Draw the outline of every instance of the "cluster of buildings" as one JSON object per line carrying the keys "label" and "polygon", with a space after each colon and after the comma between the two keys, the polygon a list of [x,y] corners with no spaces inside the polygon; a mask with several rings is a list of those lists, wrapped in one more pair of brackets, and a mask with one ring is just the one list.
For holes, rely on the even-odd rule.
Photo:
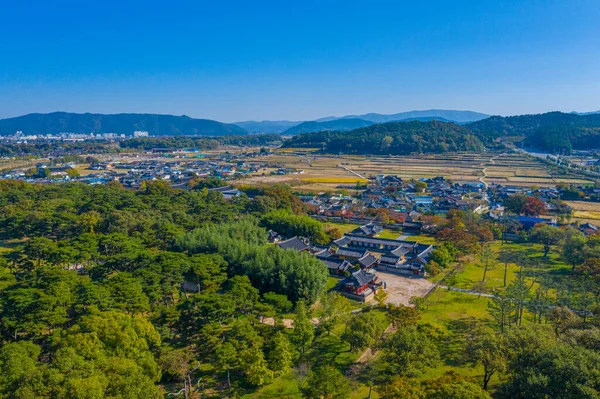
{"label": "cluster of buildings", "polygon": [[[105,161],[94,163],[89,167],[93,172],[78,177],[66,172],[70,169],[74,169],[78,166],[70,163],[63,165],[51,165],[47,163],[38,163],[36,167],[40,174],[32,176],[29,168],[22,168],[11,170],[0,177],[4,179],[16,179],[39,183],[46,183],[74,181],[90,184],[105,184],[111,181],[117,181],[127,188],[139,188],[146,181],[168,181],[175,187],[185,188],[187,183],[191,180],[198,177],[215,177],[226,179],[258,172],[262,166],[257,164],[248,164],[242,161],[232,163],[215,160],[193,160],[189,161],[149,159],[145,160],[135,160],[128,162],[119,162]],[[50,173],[45,172],[47,169]]]}
{"label": "cluster of buildings", "polygon": [[134,137],[134,138],[147,137],[150,135],[145,131],[137,131],[130,135],[115,133],[68,133],[50,134],[28,135],[23,134],[21,131],[17,131],[14,135],[0,136],[0,142],[3,141],[20,144],[25,144],[30,142],[49,141],[63,141],[67,142],[80,141],[90,141],[105,140],[109,141],[116,140],[123,140]]}
{"label": "cluster of buildings", "polygon": [[396,224],[401,224],[404,230],[421,230],[421,225],[418,220],[422,214],[432,214],[443,215],[451,209],[458,209],[482,213],[487,209],[489,203],[486,188],[483,183],[468,183],[462,184],[452,183],[442,177],[422,179],[416,182],[405,182],[397,176],[385,175],[378,175],[375,181],[357,197],[346,195],[313,195],[300,197],[303,202],[313,209],[314,213],[318,217],[329,218],[342,217],[348,219],[365,220],[374,216],[384,214],[386,219]]}
{"label": "cluster of buildings", "polygon": [[[426,276],[425,266],[435,246],[410,241],[388,239],[377,237],[383,230],[382,226],[374,223],[370,223],[361,226],[332,242],[330,246],[312,246],[303,238],[293,237],[283,241],[278,241],[278,245],[284,249],[309,252],[322,262],[332,276],[340,277],[336,289],[350,298],[366,302],[384,282],[380,281],[374,271],[376,270],[413,278]],[[270,235],[271,241],[276,241],[276,236]]]}

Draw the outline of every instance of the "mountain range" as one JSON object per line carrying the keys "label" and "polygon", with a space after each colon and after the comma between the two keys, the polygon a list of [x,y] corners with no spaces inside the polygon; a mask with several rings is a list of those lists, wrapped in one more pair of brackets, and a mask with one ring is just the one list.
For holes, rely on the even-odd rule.
{"label": "mountain range", "polygon": [[82,114],[62,112],[56,112],[45,114],[32,114],[0,120],[0,135],[9,135],[21,131],[27,135],[69,133],[114,133],[131,135],[135,131],[146,131],[153,136],[173,136],[188,135],[211,136],[244,135],[248,134],[247,130],[235,124],[228,124],[206,119],[197,119],[186,116],[181,116],[154,114],[94,114],[88,113]]}
{"label": "mountain range", "polygon": [[[257,121],[235,122],[235,124],[246,129],[252,133],[281,133],[285,135],[292,135],[304,132],[314,131],[335,130],[348,130],[360,127],[364,127],[377,123],[382,123],[394,121],[428,121],[432,120],[445,121],[459,123],[467,123],[487,118],[491,115],[471,111],[449,110],[441,110],[433,109],[431,110],[421,110],[390,114],[369,113],[361,115],[348,115],[339,117],[331,116],[322,118],[312,121]],[[344,123],[343,120],[353,120],[354,122]],[[338,123],[332,123],[335,121],[341,121]],[[321,125],[324,123],[328,123],[328,125]],[[359,119],[364,122],[358,122]]]}

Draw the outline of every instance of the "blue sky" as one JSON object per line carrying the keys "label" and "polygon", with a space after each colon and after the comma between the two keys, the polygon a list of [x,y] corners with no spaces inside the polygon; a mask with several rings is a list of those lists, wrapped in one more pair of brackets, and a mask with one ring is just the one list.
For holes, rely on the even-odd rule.
{"label": "blue sky", "polygon": [[306,120],[325,116],[372,112],[389,113],[429,108],[464,109],[502,115],[563,110],[591,111],[600,109],[600,0],[360,1],[257,1],[66,1],[0,0],[0,118],[35,112],[61,111],[114,113],[121,112],[167,113],[228,121],[279,119]]}

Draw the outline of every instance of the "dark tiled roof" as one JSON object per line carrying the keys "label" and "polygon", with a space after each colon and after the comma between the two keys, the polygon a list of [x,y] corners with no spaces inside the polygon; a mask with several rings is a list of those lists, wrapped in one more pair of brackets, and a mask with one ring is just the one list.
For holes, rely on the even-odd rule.
{"label": "dark tiled roof", "polygon": [[355,250],[344,248],[338,248],[337,252],[336,250],[336,255],[341,256],[345,256],[349,257],[360,258],[368,254],[368,251],[365,251]]}
{"label": "dark tiled roof", "polygon": [[374,274],[366,272],[362,269],[351,274],[351,276],[343,280],[341,284],[347,285],[351,285],[357,287],[361,287],[372,282],[376,277]]}
{"label": "dark tiled roof", "polygon": [[341,247],[343,247],[349,244],[350,242],[350,240],[345,236],[342,237],[334,241],[335,244]]}
{"label": "dark tiled roof", "polygon": [[309,249],[309,246],[297,237],[293,237],[289,239],[278,243],[279,246],[284,249],[292,249],[298,251],[303,251]]}
{"label": "dark tiled roof", "polygon": [[377,262],[377,258],[371,254],[368,254],[362,257],[363,258],[358,259],[358,263],[362,266],[365,267],[369,267],[376,263]]}
{"label": "dark tiled roof", "polygon": [[352,266],[349,262],[341,259],[325,258],[318,257],[318,258],[328,269],[336,271],[345,271],[351,268]]}

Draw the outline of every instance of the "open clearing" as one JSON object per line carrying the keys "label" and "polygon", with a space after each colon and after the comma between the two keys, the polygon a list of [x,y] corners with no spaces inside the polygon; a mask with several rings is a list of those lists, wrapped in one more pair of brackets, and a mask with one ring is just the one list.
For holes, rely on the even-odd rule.
{"label": "open clearing", "polygon": [[425,279],[419,278],[413,279],[396,275],[394,274],[377,271],[376,274],[379,279],[386,282],[386,290],[389,295],[387,303],[409,305],[410,298],[414,296],[418,297],[422,297],[430,290],[433,285],[433,283]]}

